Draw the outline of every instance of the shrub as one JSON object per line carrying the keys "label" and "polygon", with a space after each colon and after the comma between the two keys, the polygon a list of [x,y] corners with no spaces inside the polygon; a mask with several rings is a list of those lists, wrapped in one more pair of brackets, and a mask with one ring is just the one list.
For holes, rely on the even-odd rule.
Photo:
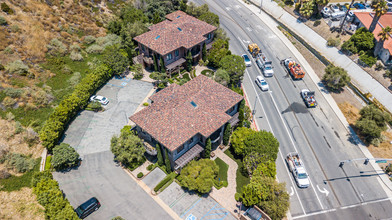
{"label": "shrub", "polygon": [[339,91],[340,90],[350,82],[350,78],[347,72],[347,71],[340,67],[336,67],[332,65],[330,65],[325,69],[325,73],[323,77],[323,81],[325,81],[327,86],[331,89],[337,91]]}
{"label": "shrub", "polygon": [[4,91],[4,93],[8,96],[12,98],[18,98],[23,94],[23,90],[22,89],[12,88],[5,88]]}
{"label": "shrub", "polygon": [[12,175],[5,170],[0,170],[0,181],[2,179],[6,179],[10,177]]}
{"label": "shrub", "polygon": [[121,43],[121,38],[118,36],[114,34],[109,34],[104,37],[100,37],[96,38],[96,39],[95,43],[103,47],[103,49],[104,49],[109,46],[118,45],[122,44]]}
{"label": "shrub", "polygon": [[15,33],[18,32],[19,32],[20,29],[18,25],[14,24],[16,25],[13,25],[10,27],[11,31]]}
{"label": "shrub", "polygon": [[354,54],[355,54],[359,51],[358,50],[355,46],[353,41],[349,40],[347,41],[345,41],[342,45],[341,50],[342,48],[342,51],[350,52]]}
{"label": "shrub", "polygon": [[236,192],[235,195],[235,200],[237,201],[241,200],[240,199],[241,194]]}
{"label": "shrub", "polygon": [[376,65],[377,60],[376,58],[368,54],[364,54],[360,56],[359,59],[365,64],[370,67],[372,67],[375,63]]}
{"label": "shrub", "polygon": [[17,100],[13,98],[6,96],[8,97],[5,97],[3,101],[2,102],[2,103],[6,108],[10,108],[14,107],[14,106],[17,102]]}
{"label": "shrub", "polygon": [[6,119],[9,121],[11,121],[15,119],[15,117],[13,113],[12,112],[8,112],[6,115]]}
{"label": "shrub", "polygon": [[376,71],[380,71],[380,70],[384,69],[384,64],[383,66],[382,62],[377,62],[375,68]]}
{"label": "shrub", "polygon": [[174,173],[167,175],[165,178],[154,187],[154,191],[157,192],[166,184],[170,181],[174,179],[176,175],[177,174]]}
{"label": "shrub", "polygon": [[70,47],[71,51],[77,52],[80,52],[81,50],[80,46],[78,44],[74,44]]}
{"label": "shrub", "polygon": [[4,53],[9,54],[13,54],[14,53],[13,49],[9,46],[4,49]]}
{"label": "shrub", "polygon": [[59,40],[57,38],[53,38],[47,46],[46,46],[48,50],[48,53],[53,56],[63,56],[67,53],[67,49],[65,45]]}
{"label": "shrub", "polygon": [[81,61],[83,60],[83,56],[78,52],[72,51],[70,55],[70,59],[74,61]]}
{"label": "shrub", "polygon": [[102,106],[100,102],[94,101],[92,102],[90,102],[87,106],[85,110],[88,110],[97,112],[101,110],[102,110]]}
{"label": "shrub", "polygon": [[74,72],[72,76],[69,78],[67,82],[72,86],[74,86],[78,84],[80,80],[81,76],[80,72]]}
{"label": "shrub", "polygon": [[0,25],[4,26],[8,24],[6,19],[2,16],[0,16]]}
{"label": "shrub", "polygon": [[154,164],[151,164],[147,166],[147,170],[150,171],[151,171],[154,166]]}
{"label": "shrub", "polygon": [[14,14],[14,11],[4,2],[2,3],[1,4],[1,10],[6,13],[12,15],[10,14]]}
{"label": "shrub", "polygon": [[100,54],[102,53],[104,49],[103,47],[96,44],[94,44],[90,46],[86,49],[87,53],[94,54]]}
{"label": "shrub", "polygon": [[24,155],[16,153],[8,153],[5,157],[5,161],[8,167],[14,169],[16,172],[23,173],[33,169],[33,168],[35,164],[35,160]]}
{"label": "shrub", "polygon": [[206,193],[210,191],[214,183],[214,181],[218,173],[219,168],[214,161],[207,159],[201,159],[198,161],[191,161],[181,172],[181,185],[186,188],[190,190],[195,190],[201,193]]}
{"label": "shrub", "polygon": [[53,157],[51,163],[53,167],[57,170],[62,170],[64,169],[73,167],[77,165],[79,161],[79,155],[74,148],[70,146],[71,145],[65,143],[61,143],[61,144],[54,147],[53,152]]}
{"label": "shrub", "polygon": [[327,46],[332,47],[336,47],[340,45],[340,39],[329,38],[327,42]]}
{"label": "shrub", "polygon": [[136,167],[142,164],[145,160],[144,155],[145,149],[142,141],[139,137],[132,133],[126,130],[121,130],[120,136],[118,137],[114,135],[111,140],[111,150],[115,156],[115,159],[125,165],[130,167],[131,169]]}
{"label": "shrub", "polygon": [[15,61],[10,63],[6,65],[5,69],[10,73],[13,74],[17,74],[23,76],[27,75],[29,69],[27,65],[25,65],[21,60],[17,60]]}
{"label": "shrub", "polygon": [[134,79],[138,80],[142,79],[144,75],[143,72],[143,66],[140,64],[136,64],[132,66],[131,67],[131,71],[135,73],[133,75]]}
{"label": "shrub", "polygon": [[316,27],[317,26],[321,24],[321,21],[320,20],[316,20],[313,25],[314,26]]}
{"label": "shrub", "polygon": [[141,178],[145,175],[141,172],[140,172],[137,174],[137,178]]}
{"label": "shrub", "polygon": [[96,40],[97,39],[93,36],[89,35],[87,37],[86,35],[83,41],[84,43],[88,45],[93,44]]}
{"label": "shrub", "polygon": [[149,106],[149,103],[145,102],[144,101],[143,106]]}
{"label": "shrub", "polygon": [[24,130],[24,129],[22,125],[19,121],[16,121],[14,127],[14,132],[15,134],[19,134],[23,132]]}
{"label": "shrub", "polygon": [[115,216],[117,217],[114,217],[110,220],[126,220],[120,216]]}

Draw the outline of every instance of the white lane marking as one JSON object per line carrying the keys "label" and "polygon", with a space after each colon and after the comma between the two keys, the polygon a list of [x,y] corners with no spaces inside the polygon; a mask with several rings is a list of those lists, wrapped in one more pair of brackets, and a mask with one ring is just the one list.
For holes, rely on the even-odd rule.
{"label": "white lane marking", "polygon": [[246,27],[246,29],[250,32],[252,32],[252,28],[250,27]]}
{"label": "white lane marking", "polygon": [[296,219],[303,218],[316,215],[324,214],[329,212],[333,212],[337,210],[338,209],[328,209],[330,210],[325,210],[317,212],[310,213],[303,215],[296,216],[292,217],[293,220]]}
{"label": "white lane marking", "polygon": [[365,205],[376,203],[387,201],[392,201],[392,198],[385,198],[383,199],[375,200],[371,201],[358,204],[351,205],[347,206],[340,207],[340,209],[345,209],[352,208]]}
{"label": "white lane marking", "polygon": [[[298,201],[303,212],[306,216],[306,214],[305,210],[298,193],[297,192],[295,187],[294,188],[292,187],[292,188],[297,196]],[[256,94],[257,97],[258,95],[257,91],[253,83],[253,81],[250,76],[249,72],[246,69],[245,71],[250,80],[252,86]],[[288,175],[292,186],[294,186],[295,186],[295,184],[289,171],[288,170],[287,166],[284,167],[287,169],[285,169]],[[270,123],[268,119],[268,116],[265,114],[265,117],[267,121],[267,123],[270,129],[272,134],[274,134],[273,130]],[[280,158],[281,158],[284,164],[286,164],[286,162],[280,150],[279,152]],[[261,102],[259,96],[258,98],[259,104],[260,104],[264,113],[265,113],[265,111],[263,106]],[[255,120],[256,125],[257,124],[257,120]],[[254,107],[255,109],[255,106]]]}
{"label": "white lane marking", "polygon": [[226,7],[226,10],[229,11],[232,9],[230,7]]}
{"label": "white lane marking", "polygon": [[320,189],[319,185],[316,185],[318,190],[322,193],[326,194],[327,197],[329,195],[329,191],[323,187],[323,190]]}
{"label": "white lane marking", "polygon": [[293,196],[295,192],[294,191],[293,187],[291,186],[290,185],[291,190],[290,194],[288,195]]}
{"label": "white lane marking", "polygon": [[257,28],[261,30],[262,30],[262,26],[260,25],[256,25]]}
{"label": "white lane marking", "polygon": [[[271,93],[270,96],[279,115],[282,122],[283,123],[287,133],[289,137],[296,152],[299,152],[295,146],[295,144],[288,129],[286,124],[284,120],[283,119],[282,115],[281,115],[276,103]],[[324,209],[324,207],[318,195],[312,182],[310,177],[309,176],[309,181],[311,186],[322,209]]]}
{"label": "white lane marking", "polygon": [[235,5],[235,8],[240,9],[242,7],[239,5]]}
{"label": "white lane marking", "polygon": [[237,37],[240,42],[244,47],[245,48],[246,48],[245,44],[241,41],[243,41],[238,35]]}

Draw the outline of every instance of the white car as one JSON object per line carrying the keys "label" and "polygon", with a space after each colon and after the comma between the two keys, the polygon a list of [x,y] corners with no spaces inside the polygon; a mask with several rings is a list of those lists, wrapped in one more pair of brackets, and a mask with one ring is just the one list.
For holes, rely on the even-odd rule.
{"label": "white car", "polygon": [[249,67],[250,67],[252,63],[251,62],[251,61],[248,56],[247,54],[243,54],[242,56],[244,60],[246,66]]}
{"label": "white car", "polygon": [[107,105],[109,102],[109,100],[105,97],[99,95],[95,95],[91,97],[90,100],[91,102],[96,101],[102,104],[103,105]]}
{"label": "white car", "polygon": [[340,10],[338,6],[333,4],[330,6],[330,7],[333,12],[336,12],[334,13],[340,12]]}
{"label": "white car", "polygon": [[321,12],[325,18],[326,18],[330,16],[332,12],[330,8],[329,7],[325,7],[321,10],[323,11]]}
{"label": "white car", "polygon": [[268,84],[262,76],[257,76],[256,80],[255,80],[257,85],[261,88],[262,91],[267,91],[269,90],[269,86]]}

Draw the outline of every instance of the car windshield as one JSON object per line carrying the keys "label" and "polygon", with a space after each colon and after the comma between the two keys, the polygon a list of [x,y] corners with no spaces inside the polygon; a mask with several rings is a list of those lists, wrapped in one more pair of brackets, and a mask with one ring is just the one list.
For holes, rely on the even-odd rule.
{"label": "car windshield", "polygon": [[244,55],[244,60],[247,62],[251,61],[250,60],[247,55]]}
{"label": "car windshield", "polygon": [[103,96],[102,101],[105,101],[107,99],[104,97]]}
{"label": "car windshield", "polygon": [[79,206],[76,210],[75,208],[75,212],[80,215],[81,215],[83,211]]}
{"label": "car windshield", "polygon": [[267,70],[271,70],[272,69],[271,66],[266,66],[265,69]]}
{"label": "car windshield", "polygon": [[267,84],[264,80],[263,82],[262,80],[261,85],[267,85]]}
{"label": "car windshield", "polygon": [[300,173],[299,175],[298,173],[298,178],[301,179],[306,179],[307,177],[308,176],[304,173]]}

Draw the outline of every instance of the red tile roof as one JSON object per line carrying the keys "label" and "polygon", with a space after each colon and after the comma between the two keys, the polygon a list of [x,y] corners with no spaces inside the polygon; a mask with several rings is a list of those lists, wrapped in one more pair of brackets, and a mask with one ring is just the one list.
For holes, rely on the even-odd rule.
{"label": "red tile roof", "polygon": [[167,20],[161,22],[154,25],[150,27],[150,31],[135,37],[134,40],[140,43],[162,55],[164,55],[179,48],[184,47],[188,49],[206,40],[206,37],[203,36],[217,29],[216,27],[209,24],[205,22],[188,15],[181,11],[176,11],[166,16]]}
{"label": "red tile roof", "polygon": [[244,98],[236,93],[203,75],[201,75],[181,86],[173,84],[150,97],[153,102],[150,106],[136,113],[130,117],[132,121],[153,137],[167,148],[172,151],[187,141],[196,134],[199,133],[205,137],[209,137],[214,132],[230,120],[231,116],[224,113]]}
{"label": "red tile roof", "polygon": [[[392,13],[387,13],[381,16],[375,29],[373,32],[374,35],[376,40],[379,41],[379,37],[378,34],[381,30],[387,26],[392,27]],[[374,16],[374,12],[355,12],[354,14],[367,29],[369,29],[369,28]],[[392,53],[392,37],[389,38],[389,39],[384,42],[384,48],[388,50],[391,55]]]}

